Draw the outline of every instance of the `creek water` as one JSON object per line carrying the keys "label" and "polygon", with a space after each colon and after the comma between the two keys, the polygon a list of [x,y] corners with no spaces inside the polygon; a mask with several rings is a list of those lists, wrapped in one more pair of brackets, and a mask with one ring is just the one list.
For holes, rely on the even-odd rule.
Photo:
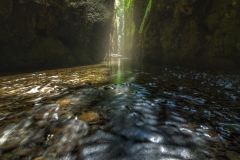
{"label": "creek water", "polygon": [[145,66],[135,64],[129,59],[116,59],[96,65],[78,67],[21,74],[0,77],[0,156],[2,160],[15,159],[53,160],[57,159],[70,160],[128,160],[199,159],[236,160],[240,158],[240,74],[224,74],[198,71],[176,68]]}

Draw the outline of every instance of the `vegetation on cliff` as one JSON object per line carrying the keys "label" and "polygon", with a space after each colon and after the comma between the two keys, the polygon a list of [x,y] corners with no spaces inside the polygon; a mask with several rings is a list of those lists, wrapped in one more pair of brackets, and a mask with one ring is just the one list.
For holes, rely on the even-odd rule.
{"label": "vegetation on cliff", "polygon": [[[53,67],[68,66],[97,62],[101,61],[106,53],[111,52],[121,52],[122,54],[148,62],[153,62],[177,65],[181,64],[195,66],[235,67],[239,67],[240,61],[240,11],[240,2],[236,0],[134,0],[90,0],[86,1],[80,0],[52,0],[48,1],[36,0],[10,0],[1,2],[0,11],[0,66],[2,70],[11,68],[49,66]],[[118,2],[118,6],[114,9],[114,2]]]}
{"label": "vegetation on cliff", "polygon": [[144,61],[178,65],[182,64],[183,65],[225,68],[227,67],[234,68],[239,67],[240,57],[240,30],[239,32],[240,24],[239,18],[240,14],[240,3],[236,0],[224,1],[226,0],[196,0],[192,1],[184,0],[150,0],[146,1],[140,0],[136,1],[132,0],[125,3],[125,51]]}

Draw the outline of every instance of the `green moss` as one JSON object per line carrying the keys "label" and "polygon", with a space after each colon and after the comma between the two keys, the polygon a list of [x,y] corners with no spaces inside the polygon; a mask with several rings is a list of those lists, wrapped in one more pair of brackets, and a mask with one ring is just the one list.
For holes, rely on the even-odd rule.
{"label": "green moss", "polygon": [[130,26],[126,31],[127,45],[130,49],[131,48],[133,44],[133,39],[135,31],[135,25],[132,21],[130,24]]}
{"label": "green moss", "polygon": [[149,0],[147,7],[145,11],[145,13],[140,27],[139,32],[141,35],[143,31],[143,29],[144,29],[147,18],[151,10],[152,6],[152,0]]}
{"label": "green moss", "polygon": [[127,29],[127,36],[133,36],[133,35],[135,32],[135,24],[133,22],[130,24],[131,28]]}
{"label": "green moss", "polygon": [[124,52],[129,54],[128,55],[132,53],[130,53],[133,46],[134,37],[136,30],[136,25],[135,25],[133,17],[134,7],[135,0],[124,0]]}
{"label": "green moss", "polygon": [[131,8],[134,2],[134,0],[124,0],[124,10],[127,11]]}

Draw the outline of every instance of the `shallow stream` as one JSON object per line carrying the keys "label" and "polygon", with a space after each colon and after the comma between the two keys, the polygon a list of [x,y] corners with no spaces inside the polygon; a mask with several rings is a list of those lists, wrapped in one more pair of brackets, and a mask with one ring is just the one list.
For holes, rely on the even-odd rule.
{"label": "shallow stream", "polygon": [[0,77],[0,156],[2,160],[17,159],[52,160],[58,159],[67,160],[145,160],[185,159],[202,160],[210,159],[223,160],[235,160],[240,159],[240,75],[205,72],[176,68],[141,66],[131,63],[130,59],[116,59],[96,65],[78,67],[21,74]]}

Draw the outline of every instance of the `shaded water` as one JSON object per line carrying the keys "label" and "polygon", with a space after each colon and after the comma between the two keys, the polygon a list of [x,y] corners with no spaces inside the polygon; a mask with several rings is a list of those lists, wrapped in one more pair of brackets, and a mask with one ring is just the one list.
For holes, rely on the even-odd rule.
{"label": "shaded water", "polygon": [[128,59],[112,59],[111,61],[96,65],[38,72],[4,77],[0,77],[0,111],[0,159],[65,159],[73,160],[78,159],[89,159],[93,160],[104,159],[122,159],[126,160],[159,159],[240,159],[240,105],[240,75],[223,75],[215,73],[184,70],[177,68],[172,69],[155,67],[147,67],[135,65]]}

